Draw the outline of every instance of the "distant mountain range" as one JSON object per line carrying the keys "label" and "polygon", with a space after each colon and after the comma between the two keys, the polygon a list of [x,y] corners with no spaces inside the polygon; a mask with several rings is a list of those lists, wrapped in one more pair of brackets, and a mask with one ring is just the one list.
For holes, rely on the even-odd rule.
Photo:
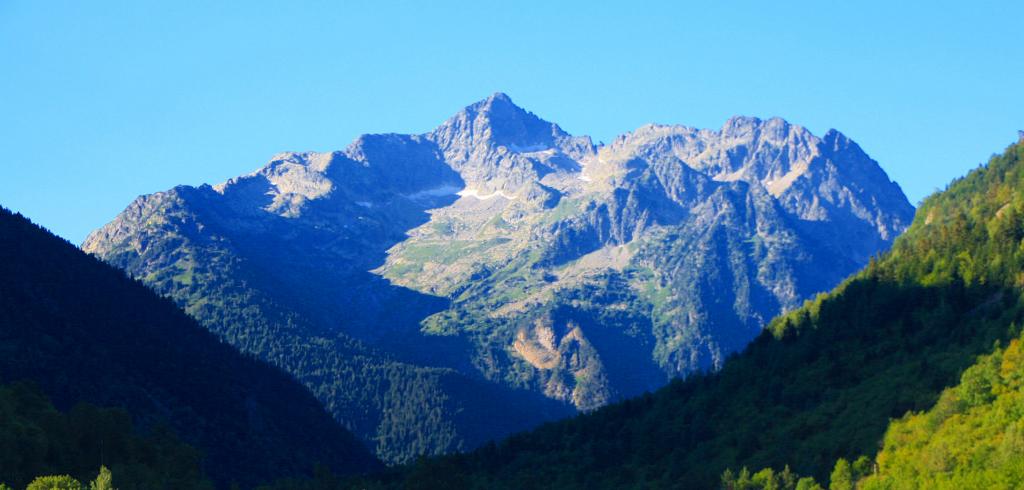
{"label": "distant mountain range", "polygon": [[[18,389],[1,388],[0,481],[24,487],[34,470],[93,477],[101,464],[113,467],[118,488],[200,488],[197,467],[190,473],[161,474],[195,466],[185,449],[171,442],[164,429],[196,448],[206,476],[225,489],[231,481],[248,487],[282,478],[313,475],[315,464],[342,474],[365,472],[382,466],[356,437],[339,426],[305,387],[279,369],[239,352],[213,335],[168,300],[24,218],[0,207],[0,380],[4,383],[27,381],[38,387],[59,409],[72,412],[62,419],[35,396]],[[83,402],[127,411],[146,443],[138,441],[115,414],[104,416],[79,406]]]}
{"label": "distant mountain range", "polygon": [[914,210],[898,186],[853,141],[833,130],[820,137],[780,119],[732,118],[719,131],[649,124],[604,146],[570,134],[496,94],[462,110],[433,131],[422,135],[364,135],[338,153],[281,153],[260,170],[216,186],[182,187],[138,198],[113,221],[90,235],[82,247],[168,296],[226,342],[295,374],[341,423],[364,439],[387,462],[405,462],[417,455],[462,450],[551,419],[658,388],[674,377],[721,366],[728,355],[745,347],[771,318],[834,286],[888,247],[911,222]]}

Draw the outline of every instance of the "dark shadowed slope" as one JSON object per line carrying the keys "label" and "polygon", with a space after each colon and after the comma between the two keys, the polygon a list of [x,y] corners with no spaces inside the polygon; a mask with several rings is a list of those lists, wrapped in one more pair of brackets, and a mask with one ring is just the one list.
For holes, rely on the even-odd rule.
{"label": "dark shadowed slope", "polygon": [[372,469],[378,464],[360,442],[333,421],[307,389],[278,369],[241,354],[203,328],[177,308],[172,301],[160,297],[141,284],[8,210],[0,208],[0,379],[6,381],[33,380],[61,409],[83,401],[105,406],[126,408],[143,429],[166,422],[180,437],[205,452],[204,467],[215,480],[249,483],[311,472],[315,462],[347,474]]}

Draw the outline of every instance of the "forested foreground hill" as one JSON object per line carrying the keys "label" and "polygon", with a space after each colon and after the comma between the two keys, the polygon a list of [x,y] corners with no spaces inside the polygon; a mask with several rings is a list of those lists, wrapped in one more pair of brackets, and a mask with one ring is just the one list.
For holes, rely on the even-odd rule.
{"label": "forested foreground hill", "polygon": [[[806,475],[826,484],[835,468],[834,488],[850,488],[858,477],[873,488],[949,488],[1019,487],[1024,449],[1020,345],[1010,340],[1019,337],[1024,303],[1024,141],[923,202],[909,231],[896,242],[892,250],[831,292],[772,322],[763,334],[740,355],[730,358],[720,372],[678,381],[661,390],[563,422],[550,424],[471,453],[425,460],[371,484],[417,488],[716,488],[727,470],[749,488],[796,487],[795,474]],[[752,483],[745,469],[775,468],[775,473],[760,471],[759,483]],[[848,462],[864,455],[855,472]]]}
{"label": "forested foreground hill", "polygon": [[[38,385],[61,411],[83,402],[128,410],[141,434],[151,434],[165,426],[201,452],[202,467],[215,482],[251,484],[296,475],[311,474],[316,462],[343,474],[374,469],[378,463],[352,435],[336,424],[307,390],[282,371],[235,351],[178,309],[172,301],[160,297],[136,281],[6,209],[0,208],[0,378],[4,383],[28,380]],[[54,445],[43,444],[41,471],[71,472],[81,470],[74,461],[82,461],[81,455],[94,454],[94,461],[84,463],[92,473],[102,464],[116,467],[144,457],[145,448],[118,453],[110,437],[122,437],[96,428],[94,436],[62,441],[54,435]],[[0,451],[21,454],[26,460],[0,468],[4,477],[34,470],[31,447],[6,436],[0,442]],[[64,444],[75,444],[76,459],[63,471],[51,457]],[[9,403],[1,407],[12,417],[21,416]],[[31,428],[17,427],[6,435],[21,433]],[[17,421],[5,415],[0,424]]]}

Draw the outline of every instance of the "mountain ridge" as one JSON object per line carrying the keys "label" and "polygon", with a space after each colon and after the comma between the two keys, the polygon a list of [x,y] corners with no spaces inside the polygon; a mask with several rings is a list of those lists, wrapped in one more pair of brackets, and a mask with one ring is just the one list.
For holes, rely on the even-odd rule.
{"label": "mountain ridge", "polygon": [[833,289],[776,318],[742,352],[730,357],[721,370],[676,380],[664,388],[520,434],[469,453],[427,459],[355,485],[383,488],[639,488],[821,489],[814,479],[835,488],[1016,488],[1022,476],[1024,367],[1021,343],[1024,314],[1024,145],[1021,141],[925,200],[909,230],[887,251]]}
{"label": "mountain ridge", "polygon": [[[834,285],[888,245],[908,222],[913,210],[898,186],[854,143],[837,133],[822,138],[780,119],[733,118],[719,130],[694,130],[679,126],[645,126],[603,146],[569,134],[497,93],[456,113],[428,133],[363,135],[339,153],[282,153],[258,171],[214,186],[184,187],[136,199],[115,221],[89,235],[82,247],[168,295],[215,332],[241,348],[288,369],[305,382],[341,422],[371,442],[385,459],[399,463],[420,454],[463,449],[575,410],[589,410],[619,398],[659,387],[671,378],[720,366],[724,356],[744,346],[769,318]],[[515,422],[481,433],[478,422],[450,425],[451,416],[475,413],[476,401],[450,396],[466,383],[492,387],[503,393],[490,418]],[[446,422],[426,422],[412,413],[397,421],[383,416],[398,399],[419,400]],[[392,381],[431,373],[427,388]],[[419,442],[390,443],[399,432]]]}

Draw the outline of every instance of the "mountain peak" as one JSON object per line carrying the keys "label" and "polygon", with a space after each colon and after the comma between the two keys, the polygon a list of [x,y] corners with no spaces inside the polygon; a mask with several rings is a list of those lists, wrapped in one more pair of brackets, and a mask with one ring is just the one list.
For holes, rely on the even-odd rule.
{"label": "mountain peak", "polygon": [[856,144],[848,137],[837,129],[831,128],[825,134],[822,138],[823,144],[827,147],[833,148],[837,150],[843,148]]}
{"label": "mountain peak", "polygon": [[485,115],[488,119],[499,120],[503,120],[540,119],[532,113],[515,104],[509,96],[502,92],[496,92],[485,99],[479,101],[465,108],[464,111],[476,115]]}
{"label": "mountain peak", "polygon": [[495,92],[484,101],[492,103],[497,102],[506,103],[510,104],[515,105],[511,99],[512,98],[503,92],[499,91]]}
{"label": "mountain peak", "polygon": [[511,148],[549,148],[555,145],[556,140],[570,136],[555,124],[542,119],[536,115],[516,105],[508,95],[502,92],[496,92],[488,97],[466,107],[450,118],[432,133],[437,141],[473,146],[482,143],[493,146],[505,146]]}

